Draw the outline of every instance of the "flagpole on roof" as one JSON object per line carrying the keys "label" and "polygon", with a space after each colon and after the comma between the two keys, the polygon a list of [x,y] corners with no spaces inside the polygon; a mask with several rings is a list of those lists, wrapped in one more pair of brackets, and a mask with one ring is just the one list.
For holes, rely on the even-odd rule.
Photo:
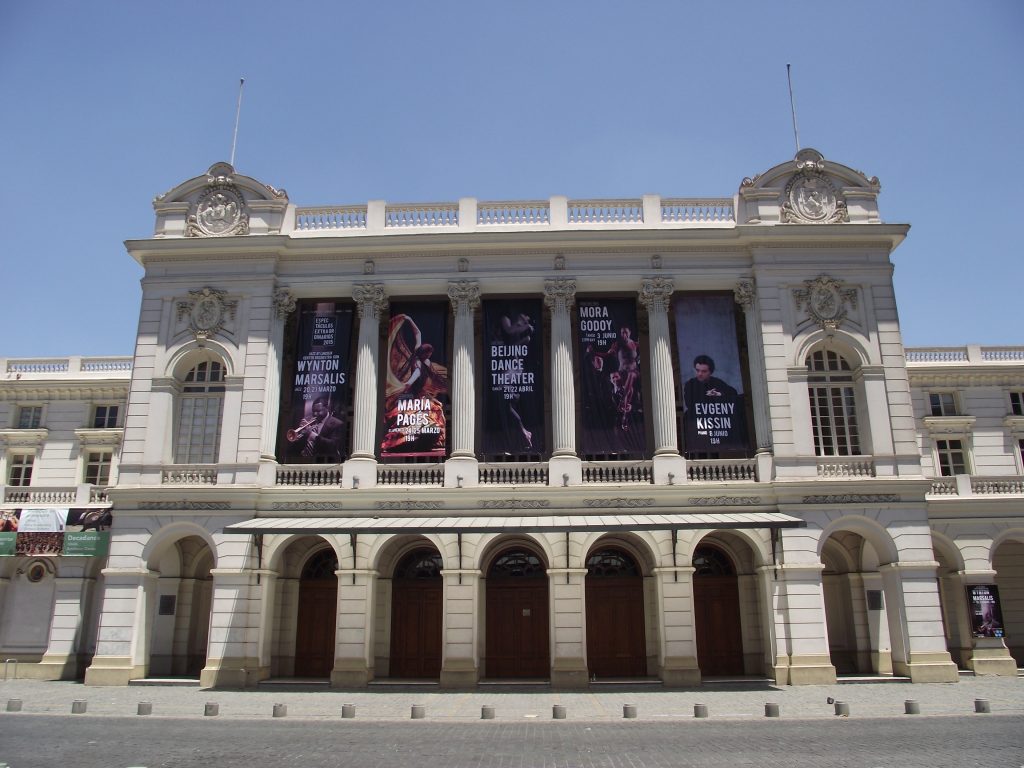
{"label": "flagpole on roof", "polygon": [[791,66],[788,62],[786,66],[792,119],[795,143],[797,154],[800,150],[800,144],[798,131],[794,97],[791,76]]}
{"label": "flagpole on roof", "polygon": [[234,166],[238,132],[243,89],[245,80],[244,78],[240,78],[236,111],[236,118],[234,128],[230,160],[230,165]]}

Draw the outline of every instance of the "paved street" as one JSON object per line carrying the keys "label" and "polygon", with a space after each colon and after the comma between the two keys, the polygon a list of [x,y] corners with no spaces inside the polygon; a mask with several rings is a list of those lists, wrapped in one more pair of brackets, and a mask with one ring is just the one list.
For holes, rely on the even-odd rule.
{"label": "paved street", "polygon": [[[1024,678],[965,678],[960,683],[923,685],[893,682],[849,683],[827,686],[777,687],[761,682],[709,685],[690,690],[600,688],[575,694],[523,689],[486,689],[460,693],[386,688],[357,691],[275,689],[228,691],[169,686],[98,688],[75,683],[16,680],[0,682],[0,763],[15,768],[48,768],[65,764],[83,768],[285,766],[416,766],[500,768],[523,766],[646,768],[666,766],[705,766],[713,758],[729,766],[847,766],[858,768],[969,766],[1024,768]],[[836,717],[829,696],[849,704],[850,718]],[[767,701],[780,705],[780,719],[764,717]],[[987,700],[991,714],[975,714],[975,699]],[[921,715],[904,714],[905,700],[917,701]],[[696,703],[708,706],[709,719],[693,718]],[[623,704],[636,706],[637,719],[623,720]],[[341,718],[343,704],[354,704],[356,719]],[[555,704],[566,708],[566,721],[551,719]],[[136,716],[139,702],[152,704],[151,716]],[[495,720],[480,720],[482,706],[494,707]],[[424,707],[425,720],[410,719],[412,706]],[[272,718],[274,704],[286,705],[287,717]],[[21,701],[21,712],[4,712],[10,700]],[[71,714],[74,701],[85,701],[85,714]],[[217,716],[204,716],[207,702],[218,706]]]}
{"label": "paved street", "polygon": [[272,721],[157,718],[29,716],[3,718],[0,753],[10,768],[52,768],[63,764],[84,768],[166,768],[250,768],[254,766],[354,766],[376,768],[436,766],[440,768],[613,768],[705,767],[714,760],[728,766],[784,765],[790,768],[832,766],[856,768],[925,768],[1024,765],[1024,724],[1019,716],[926,717],[905,719],[755,720],[648,722],[488,722],[472,724],[444,722]]}

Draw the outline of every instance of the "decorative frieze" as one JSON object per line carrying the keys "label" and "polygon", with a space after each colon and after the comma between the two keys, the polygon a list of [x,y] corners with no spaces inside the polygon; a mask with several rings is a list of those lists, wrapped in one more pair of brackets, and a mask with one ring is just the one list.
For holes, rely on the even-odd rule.
{"label": "decorative frieze", "polygon": [[442,501],[419,501],[402,500],[398,501],[376,501],[374,507],[379,510],[431,510],[444,509],[446,504]]}
{"label": "decorative frieze", "polygon": [[343,509],[343,504],[340,502],[274,502],[271,508],[275,511],[334,511]]}
{"label": "decorative frieze", "polygon": [[501,500],[482,500],[478,502],[478,506],[482,509],[541,509],[550,507],[550,500],[545,499],[539,500],[525,500],[503,499]]}
{"label": "decorative frieze", "polygon": [[802,497],[802,503],[807,504],[859,504],[892,503],[901,502],[901,497],[897,494],[835,494],[831,495],[814,495]]}
{"label": "decorative frieze", "polygon": [[182,499],[177,501],[142,501],[138,503],[137,508],[144,510],[228,510],[232,508],[231,502],[225,501],[194,501]]}
{"label": "decorative frieze", "polygon": [[745,506],[760,505],[762,501],[761,497],[754,496],[748,497],[724,496],[715,496],[713,497],[698,497],[692,498],[687,501],[688,505],[693,506]]}
{"label": "decorative frieze", "polygon": [[600,499],[584,499],[583,504],[590,508],[626,508],[649,507],[654,505],[655,501],[653,498],[623,498]]}

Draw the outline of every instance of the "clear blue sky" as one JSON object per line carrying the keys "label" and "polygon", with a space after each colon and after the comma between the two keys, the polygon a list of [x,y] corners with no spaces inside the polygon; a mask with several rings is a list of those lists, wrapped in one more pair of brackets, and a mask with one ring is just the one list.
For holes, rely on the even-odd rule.
{"label": "clear blue sky", "polygon": [[4,0],[0,4],[0,136],[2,140],[0,357],[132,353],[142,271],[127,255],[121,242],[153,233],[152,198],[229,157],[238,79],[247,78],[236,168],[286,191],[298,205],[391,201],[542,198],[555,194],[592,197],[733,195],[742,179],[792,157],[794,151],[784,66],[792,62],[802,144],[882,180],[882,219],[913,224],[911,233],[894,257],[904,339],[907,345],[1024,344],[1019,315],[1022,247],[1016,233],[1024,214],[1016,196],[1024,175],[1024,4],[1018,1],[829,3],[749,2],[468,2],[140,2]]}

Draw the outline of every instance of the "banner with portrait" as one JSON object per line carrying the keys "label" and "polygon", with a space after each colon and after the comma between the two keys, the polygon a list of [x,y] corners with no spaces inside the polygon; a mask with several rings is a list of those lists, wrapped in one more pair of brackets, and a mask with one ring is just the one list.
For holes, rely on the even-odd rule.
{"label": "banner with portrait", "polygon": [[391,317],[388,328],[385,355],[384,435],[381,444],[381,457],[398,457],[445,456],[447,447],[447,428],[444,406],[449,396],[447,341],[447,321],[451,310],[448,302],[396,302],[391,304]]}
{"label": "banner with portrait", "polygon": [[735,313],[735,300],[732,293],[680,293],[673,302],[680,371],[683,382],[683,444],[686,455],[692,457],[704,454],[745,453],[749,451],[745,395]]}
{"label": "banner with portrait", "polygon": [[965,587],[970,611],[973,637],[977,638],[986,637],[1004,637],[1004,628],[997,585],[986,585],[969,585]]}
{"label": "banner with portrait", "polygon": [[283,459],[293,463],[340,462],[347,453],[347,430],[343,420],[350,386],[350,356],[354,306],[330,301],[304,301],[299,303],[296,331],[295,358],[291,370],[287,372],[282,392],[290,390],[287,410],[282,405],[284,437]]}
{"label": "banner with portrait", "polygon": [[544,450],[544,351],[540,331],[541,299],[493,299],[482,302],[485,333],[483,361],[484,425],[482,436],[482,451],[488,455],[542,454]]}
{"label": "banner with portrait", "polygon": [[47,507],[0,511],[0,556],[105,556],[109,548],[109,527],[113,521],[110,508],[80,508],[76,509]]}
{"label": "banner with portrait", "polygon": [[631,455],[642,456],[646,448],[645,428],[643,412],[641,367],[641,346],[637,331],[636,302],[632,299],[605,298],[577,300],[577,341],[581,365],[582,445],[583,453],[591,455]]}

